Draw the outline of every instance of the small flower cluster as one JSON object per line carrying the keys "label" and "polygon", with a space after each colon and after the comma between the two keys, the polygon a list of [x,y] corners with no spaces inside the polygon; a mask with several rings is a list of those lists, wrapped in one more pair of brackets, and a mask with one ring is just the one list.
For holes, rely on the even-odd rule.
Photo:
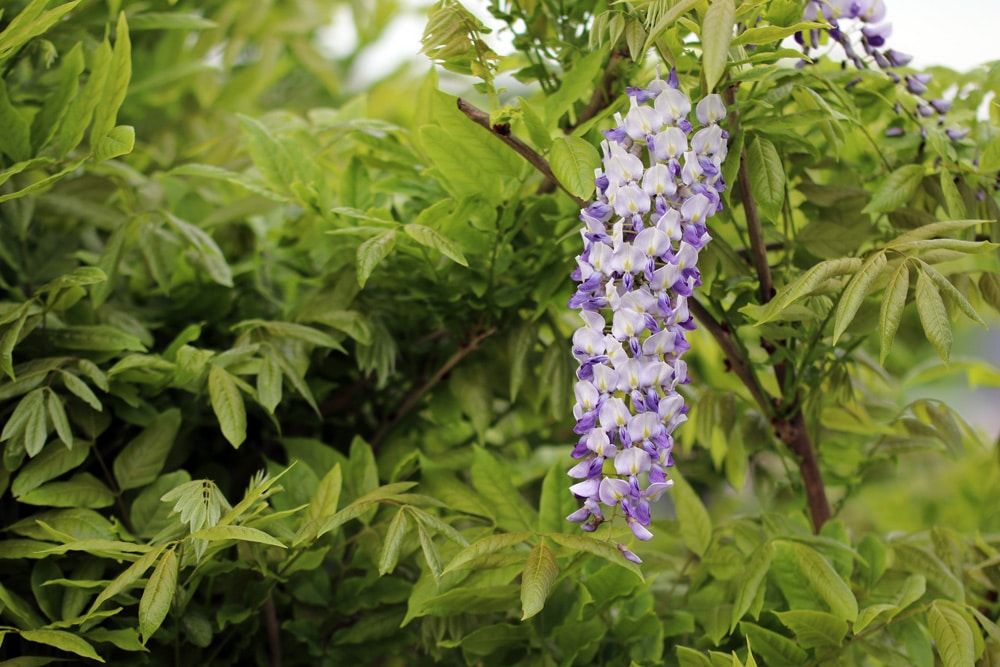
{"label": "small flower cluster", "polygon": [[[568,473],[580,481],[569,488],[584,505],[567,518],[591,532],[605,519],[601,505],[621,511],[636,538],[650,540],[650,503],[673,485],[665,470],[672,466],[673,430],[686,419],[687,407],[675,387],[688,381],[686,363],[680,358],[690,347],[684,334],[695,327],[686,300],[701,283],[697,262],[700,251],[710,239],[705,220],[723,208],[720,194],[724,189],[721,168],[726,157],[728,133],[717,123],[726,116],[721,96],[712,94],[699,101],[694,113],[701,128],[696,131],[689,117],[693,103],[679,88],[675,71],[665,81],[657,78],[646,88],[629,88],[631,106],[624,118],[616,114],[617,127],[605,132],[603,168],[596,171],[597,200],[580,213],[584,248],[572,277],[580,283],[568,306],[580,310],[584,325],[573,335],[573,353],[578,362],[574,431],[580,436],[571,456],[580,461]],[[617,547],[629,561],[642,562],[623,545]]]}
{"label": "small flower cluster", "polygon": [[[884,0],[807,0],[804,16],[805,20],[813,21],[822,18],[831,23],[831,28],[825,32],[843,48],[848,59],[859,69],[867,69],[866,59],[856,51],[849,31],[845,30],[840,21],[853,20],[862,22],[860,42],[863,51],[896,83],[904,86],[916,99],[916,105],[912,111],[918,119],[936,117],[939,124],[944,125],[944,117],[953,104],[950,100],[939,98],[929,100],[924,97],[932,75],[923,73],[907,74],[903,77],[891,70],[908,65],[913,56],[890,49],[883,49],[892,31],[892,23],[883,23],[886,13]],[[808,54],[810,48],[818,48],[820,39],[820,29],[814,29],[806,33],[796,33],[796,40],[802,45],[804,53]],[[945,130],[948,137],[955,142],[968,135],[968,129],[950,128]],[[887,132],[891,137],[904,134],[902,127],[893,127]],[[902,108],[897,102],[896,108],[897,114]]]}

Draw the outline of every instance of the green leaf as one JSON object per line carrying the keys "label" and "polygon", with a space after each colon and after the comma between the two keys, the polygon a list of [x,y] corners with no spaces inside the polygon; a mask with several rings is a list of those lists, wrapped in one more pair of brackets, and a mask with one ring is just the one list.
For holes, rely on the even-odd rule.
{"label": "green leaf", "polygon": [[813,21],[804,21],[794,25],[786,26],[768,25],[746,29],[732,40],[732,46],[748,44],[754,45],[769,44],[779,41],[798,32],[803,32],[815,28],[827,28],[827,24]]}
{"label": "green leaf", "polygon": [[971,319],[985,328],[987,324],[971,305],[962,293],[942,274],[932,266],[919,260],[920,262],[920,270],[928,276],[934,283],[937,287],[939,291],[947,295],[959,308],[964,313]]}
{"label": "green leaf", "polygon": [[535,534],[529,531],[492,535],[478,540],[458,553],[443,571],[443,575],[456,570],[473,567],[472,563],[481,558],[512,547],[523,542]]}
{"label": "green leaf", "polygon": [[153,482],[161,472],[181,426],[182,415],[179,409],[171,408],[155,417],[143,431],[126,445],[114,461],[113,472],[120,489],[125,490],[142,487]]}
{"label": "green leaf", "polygon": [[701,652],[691,648],[679,645],[676,648],[679,667],[713,667],[712,661],[705,655]]}
{"label": "green leaf", "polygon": [[624,558],[621,552],[609,542],[584,535],[572,534],[550,534],[546,536],[560,545],[577,552],[583,552],[592,554],[630,571],[644,581],[641,569],[635,563]]}
{"label": "green leaf", "polygon": [[357,279],[360,286],[364,287],[375,267],[390,254],[395,245],[396,235],[396,230],[386,230],[367,240],[359,246],[357,253]]}
{"label": "green leaf", "polygon": [[796,635],[799,646],[806,649],[827,649],[841,646],[848,629],[848,625],[846,620],[825,612],[809,610],[793,610],[785,612],[774,612],[778,619]]}
{"label": "green leaf", "polygon": [[146,585],[140,600],[138,613],[139,629],[144,646],[162,624],[171,608],[177,585],[178,571],[178,561],[174,549],[169,549],[164,552]]}
{"label": "green leaf", "polygon": [[11,492],[16,499],[37,488],[46,482],[59,476],[79,466],[87,457],[89,450],[86,443],[79,441],[75,441],[73,446],[68,448],[60,443],[53,442],[38,455],[21,468],[11,485]]}
{"label": "green leaf", "polygon": [[766,585],[766,576],[774,556],[774,547],[772,543],[766,542],[758,547],[754,552],[747,567],[742,576],[742,583],[733,606],[730,628],[730,634],[745,614],[749,611],[754,601],[758,597],[761,587]]}
{"label": "green leaf", "polygon": [[18,308],[19,314],[14,322],[7,327],[0,339],[0,368],[12,380],[16,380],[13,368],[13,350],[15,346],[19,341],[25,324],[29,316],[31,310],[28,303],[26,303]]}
{"label": "green leaf", "polygon": [[[21,399],[6,423],[0,437],[0,441],[5,441],[23,433],[25,446],[32,457],[44,446],[47,434],[45,430],[46,419],[45,398],[47,388],[41,387],[30,391]],[[37,442],[40,438],[41,442]]]}
{"label": "green leaf", "polygon": [[55,482],[49,482],[26,493],[19,499],[23,504],[53,507],[70,507],[101,508],[111,506],[114,502],[114,495],[105,483],[88,473],[81,473],[73,476],[69,481]]}
{"label": "green leaf", "polygon": [[705,81],[705,91],[713,91],[724,73],[728,57],[729,48],[733,35],[733,31],[735,24],[735,5],[733,0],[713,0],[706,13],[703,21],[701,39],[703,53],[702,60],[702,68]]}
{"label": "green leaf", "polygon": [[566,487],[566,466],[561,462],[557,462],[551,466],[543,479],[539,504],[539,530],[544,533],[568,532],[578,530],[578,526],[567,521],[566,517],[578,509],[578,502]]}
{"label": "green leaf", "polygon": [[171,213],[167,213],[166,218],[170,226],[181,235],[194,250],[197,256],[201,266],[213,281],[226,287],[233,287],[233,279],[232,272],[220,248],[208,234],[198,227],[179,218]]}
{"label": "green leaf", "polygon": [[643,52],[646,52],[661,35],[666,30],[673,26],[679,18],[699,4],[703,0],[681,0],[662,15],[654,26],[650,30],[646,42],[643,47]]}
{"label": "green leaf", "polygon": [[853,624],[853,630],[855,634],[876,623],[880,624],[887,623],[901,610],[899,606],[894,604],[874,604],[860,610],[857,621]]}
{"label": "green leaf", "polygon": [[160,556],[166,547],[162,545],[153,549],[140,557],[113,580],[97,597],[92,604],[88,615],[96,612],[105,601],[109,600],[118,594],[133,587]]}
{"label": "green leaf", "polygon": [[199,539],[207,541],[226,541],[231,540],[258,543],[281,548],[287,548],[282,542],[262,530],[245,526],[219,525],[200,530],[191,534],[191,539]]}
{"label": "green leaf", "polygon": [[[857,258],[843,258],[824,261],[816,264],[803,274],[788,284],[781,288],[768,304],[759,313],[755,326],[774,320],[795,301],[808,296],[826,285],[830,279],[841,275],[856,273],[862,266],[861,260]],[[740,310],[750,315],[753,308],[745,307]]]}
{"label": "green leaf", "polygon": [[674,488],[673,492],[679,526],[680,536],[685,545],[700,557],[704,556],[712,538],[712,522],[707,510],[701,500],[687,482],[675,471],[671,476],[674,481]]}
{"label": "green leaf", "polygon": [[257,398],[258,402],[269,414],[273,414],[275,409],[281,402],[283,390],[282,374],[281,369],[273,355],[265,354],[260,358],[260,369],[257,375],[256,382]]}
{"label": "green leaf", "polygon": [[752,644],[755,653],[762,657],[767,665],[784,666],[792,667],[806,664],[808,654],[793,641],[786,637],[777,633],[749,622],[740,622],[740,630],[747,638],[748,646]]}
{"label": "green leaf", "polygon": [[247,139],[247,147],[254,164],[260,172],[268,186],[277,192],[289,193],[292,182],[303,180],[288,149],[262,122],[247,115],[237,114],[242,128]]}
{"label": "green leaf", "polygon": [[212,364],[209,371],[208,386],[212,406],[220,425],[223,435],[234,447],[238,448],[246,438],[246,431],[247,425],[244,401],[236,382],[232,375],[224,369]]}
{"label": "green leaf", "polygon": [[522,118],[528,130],[529,136],[536,147],[544,151],[548,149],[552,143],[552,137],[542,118],[530,104],[523,97],[517,97],[522,114]]}
{"label": "green leaf", "polygon": [[589,199],[595,191],[594,170],[600,163],[600,156],[596,149],[587,141],[578,137],[556,137],[552,142],[550,153],[550,164],[555,178],[572,194],[582,199]]}
{"label": "green leaf", "polygon": [[746,148],[747,167],[750,175],[751,193],[764,216],[771,220],[779,219],[785,196],[785,173],[781,158],[772,142],[760,135],[754,135]]}
{"label": "green leaf", "polygon": [[78,350],[120,353],[124,351],[145,352],[146,348],[138,338],[116,327],[105,325],[74,325],[59,329],[49,329],[44,332],[51,343],[57,347],[69,350]]}
{"label": "green leaf", "polygon": [[546,121],[551,125],[557,125],[563,115],[572,109],[576,102],[585,96],[589,97],[597,84],[595,80],[601,71],[605,55],[602,49],[596,49],[573,62],[573,68],[562,75],[558,89],[546,97]]}
{"label": "green leaf", "polygon": [[820,611],[827,610],[839,617],[852,622],[857,618],[858,610],[857,602],[848,584],[840,577],[827,560],[809,546],[795,542],[776,541],[775,546],[776,551],[772,571],[776,576],[782,591],[789,600],[793,608],[803,606],[807,609],[811,607]]}
{"label": "green leaf", "polygon": [[515,330],[510,342],[510,390],[511,401],[515,401],[525,378],[528,365],[528,358],[536,343],[538,338],[536,327],[530,323],[524,323]]}
{"label": "green leaf", "polygon": [[50,10],[44,11],[50,0],[32,0],[12,19],[0,34],[0,63],[4,62],[13,55],[24,45],[34,38],[41,35],[54,25],[67,13],[74,9],[81,0],[74,0]]}
{"label": "green leaf", "polygon": [[61,375],[64,385],[67,390],[86,403],[95,410],[99,412],[103,410],[102,404],[92,389],[75,374],[61,369]]}
{"label": "green leaf", "polygon": [[71,448],[74,442],[71,427],[61,397],[50,389],[47,393],[46,400],[46,405],[49,418],[58,437],[67,447]]}
{"label": "green leaf", "polygon": [[131,153],[134,147],[135,141],[135,131],[133,126],[116,126],[109,131],[108,134],[100,138],[94,148],[94,161],[100,162]]}
{"label": "green leaf", "polygon": [[340,463],[337,463],[327,472],[319,483],[307,509],[306,520],[320,519],[334,515],[337,511],[342,488],[342,472]]}
{"label": "green leaf", "polygon": [[920,321],[927,338],[933,345],[942,359],[948,361],[953,340],[953,336],[946,308],[939,292],[933,281],[922,269],[918,274],[915,296]]}
{"label": "green leaf", "polygon": [[512,481],[506,463],[498,459],[486,449],[476,446],[473,452],[473,463],[471,469],[472,482],[474,487],[494,511],[498,526],[510,531],[530,530],[536,525],[537,517],[532,509],[524,499]]}
{"label": "green leaf", "polygon": [[529,555],[523,572],[521,585],[522,621],[532,617],[541,611],[559,573],[559,567],[556,561],[554,553],[543,538],[535,546]]}
{"label": "green leaf", "polygon": [[387,529],[386,537],[381,550],[378,568],[380,576],[390,573],[395,569],[403,542],[409,527],[406,510],[400,509],[394,516]]}
{"label": "green leaf", "polygon": [[32,154],[31,146],[30,127],[27,120],[19,113],[10,100],[4,80],[0,79],[0,126],[4,127],[4,132],[0,133],[0,151],[8,156],[12,161],[16,162],[28,160]]}
{"label": "green leaf", "polygon": [[836,343],[852,321],[874,282],[879,276],[887,264],[885,251],[880,251],[867,259],[858,272],[850,281],[839,301],[835,316],[833,342]]}
{"label": "green leaf", "polygon": [[118,17],[115,42],[102,92],[98,98],[94,112],[94,121],[91,131],[91,144],[95,151],[100,144],[101,139],[109,135],[115,126],[118,112],[125,98],[131,76],[131,46],[126,15],[122,11]]}
{"label": "green leaf", "polygon": [[925,549],[911,544],[897,544],[893,546],[894,564],[898,567],[912,573],[924,576],[927,582],[946,598],[960,603],[965,601],[965,589],[962,583],[947,567],[939,558]]}
{"label": "green leaf", "polygon": [[183,30],[188,31],[205,30],[217,27],[218,24],[195,13],[169,12],[146,12],[131,15],[130,26],[131,31],[154,30]]}
{"label": "green leaf", "polygon": [[468,263],[459,245],[444,236],[439,232],[427,226],[411,223],[404,226],[404,231],[420,245],[431,248],[440,252],[456,263],[467,267]]}
{"label": "green leaf", "polygon": [[962,614],[947,604],[936,600],[931,606],[928,612],[928,625],[937,649],[945,667],[963,667],[975,664],[975,648],[973,635],[968,623]]}
{"label": "green leaf", "polygon": [[924,176],[924,166],[915,164],[901,167],[896,170],[873,192],[871,200],[861,213],[886,213],[901,207],[913,197]]}
{"label": "green leaf", "polygon": [[895,271],[886,286],[880,311],[880,363],[884,364],[892,345],[894,337],[900,323],[908,292],[909,284],[909,262],[904,260]]}
{"label": "green leaf", "polygon": [[21,631],[20,635],[24,640],[49,646],[103,663],[106,661],[99,656],[95,650],[87,641],[75,634],[62,630],[44,629],[27,630]]}
{"label": "green leaf", "polygon": [[417,525],[419,540],[425,561],[435,581],[439,583],[442,573],[442,564],[440,554],[430,534],[423,524],[419,523]]}

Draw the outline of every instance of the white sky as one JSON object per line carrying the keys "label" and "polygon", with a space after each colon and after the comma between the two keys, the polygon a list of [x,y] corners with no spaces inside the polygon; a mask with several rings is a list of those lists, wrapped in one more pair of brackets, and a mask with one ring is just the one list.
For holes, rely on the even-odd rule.
{"label": "white sky", "polygon": [[[913,67],[942,65],[959,70],[967,70],[989,61],[1000,60],[1000,41],[997,37],[997,28],[1000,24],[1000,0],[886,0],[887,11],[886,19],[893,24],[893,32],[888,41],[888,46],[914,56]],[[404,0],[403,7],[379,41],[366,49],[359,59],[352,78],[355,86],[360,87],[389,73],[401,64],[414,58],[420,49],[420,40],[430,0]],[[350,52],[356,42],[348,6],[342,5],[335,14],[327,40],[331,52],[336,54]],[[485,0],[463,0],[466,7],[485,20],[489,18]]]}

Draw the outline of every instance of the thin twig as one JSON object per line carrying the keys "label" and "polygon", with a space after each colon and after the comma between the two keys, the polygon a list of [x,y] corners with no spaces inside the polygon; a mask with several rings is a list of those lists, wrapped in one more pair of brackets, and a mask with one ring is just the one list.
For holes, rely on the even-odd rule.
{"label": "thin twig", "polygon": [[587,207],[587,202],[571,193],[555,178],[547,161],[522,140],[507,130],[498,132],[490,123],[489,114],[462,99],[458,99],[457,103],[458,109],[464,113],[468,118],[486,129],[493,135],[511,148],[525,159],[547,178],[554,182],[581,208]]}
{"label": "thin twig", "polygon": [[377,448],[395,425],[412,409],[421,401],[423,397],[447,375],[459,362],[476,349],[483,340],[491,336],[497,331],[498,327],[494,326],[475,335],[462,347],[455,352],[428,380],[415,391],[409,395],[397,411],[390,416],[382,425],[370,441],[372,448]]}

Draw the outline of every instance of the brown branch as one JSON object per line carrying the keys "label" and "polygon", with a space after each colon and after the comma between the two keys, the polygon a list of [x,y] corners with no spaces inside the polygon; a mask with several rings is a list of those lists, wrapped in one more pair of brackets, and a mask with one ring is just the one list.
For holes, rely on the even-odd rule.
{"label": "brown branch", "polygon": [[[787,374],[787,365],[784,360],[774,365],[774,373],[783,397],[783,408],[793,408],[783,419],[773,418],[772,422],[779,437],[799,460],[799,471],[803,484],[814,531],[818,533],[832,515],[814,445],[806,424],[797,388],[786,386]],[[737,176],[741,191],[741,197],[746,217],[750,248],[750,256],[758,274],[760,300],[763,305],[771,300],[774,290],[760,216],[752,193],[745,148],[740,152],[740,162]],[[736,85],[730,85],[725,92],[727,105],[730,111],[728,121],[733,132],[738,128],[739,116],[736,100]],[[773,353],[775,346],[784,347],[785,341],[762,341],[764,348]]]}
{"label": "brown branch", "polygon": [[478,348],[479,344],[485,339],[495,334],[499,327],[494,326],[477,334],[461,347],[422,385],[408,396],[401,406],[386,420],[371,439],[370,444],[373,449],[377,448],[396,424],[423,399],[426,394],[435,386],[463,359]]}
{"label": "brown branch", "polygon": [[687,303],[690,311],[700,323],[715,339],[724,353],[732,371],[743,383],[749,391],[765,416],[769,417],[773,415],[774,406],[771,399],[760,384],[748,360],[734,340],[728,329],[718,322],[708,310],[697,300],[689,298]]}
{"label": "brown branch", "polygon": [[273,593],[269,593],[263,605],[262,612],[264,619],[267,642],[269,650],[271,667],[282,667],[282,652],[280,638],[280,629],[274,600]]}
{"label": "brown branch", "polygon": [[494,136],[518,153],[547,178],[552,180],[561,189],[581,208],[587,207],[587,202],[571,193],[555,178],[547,161],[522,140],[509,132],[509,128],[502,130],[491,125],[489,115],[463,99],[458,99],[457,103],[458,109],[464,113],[468,118],[486,129]]}
{"label": "brown branch", "polygon": [[[750,244],[750,253],[758,275],[761,304],[766,304],[772,297],[774,290],[767,254],[767,247],[764,240],[761,220],[752,192],[746,158],[746,151],[744,147],[740,153],[740,160],[737,177],[742,194],[742,201],[745,213]],[[728,87],[725,92],[727,105],[730,110],[728,120],[730,127],[735,129],[739,122],[739,114],[736,104],[736,85]]]}

